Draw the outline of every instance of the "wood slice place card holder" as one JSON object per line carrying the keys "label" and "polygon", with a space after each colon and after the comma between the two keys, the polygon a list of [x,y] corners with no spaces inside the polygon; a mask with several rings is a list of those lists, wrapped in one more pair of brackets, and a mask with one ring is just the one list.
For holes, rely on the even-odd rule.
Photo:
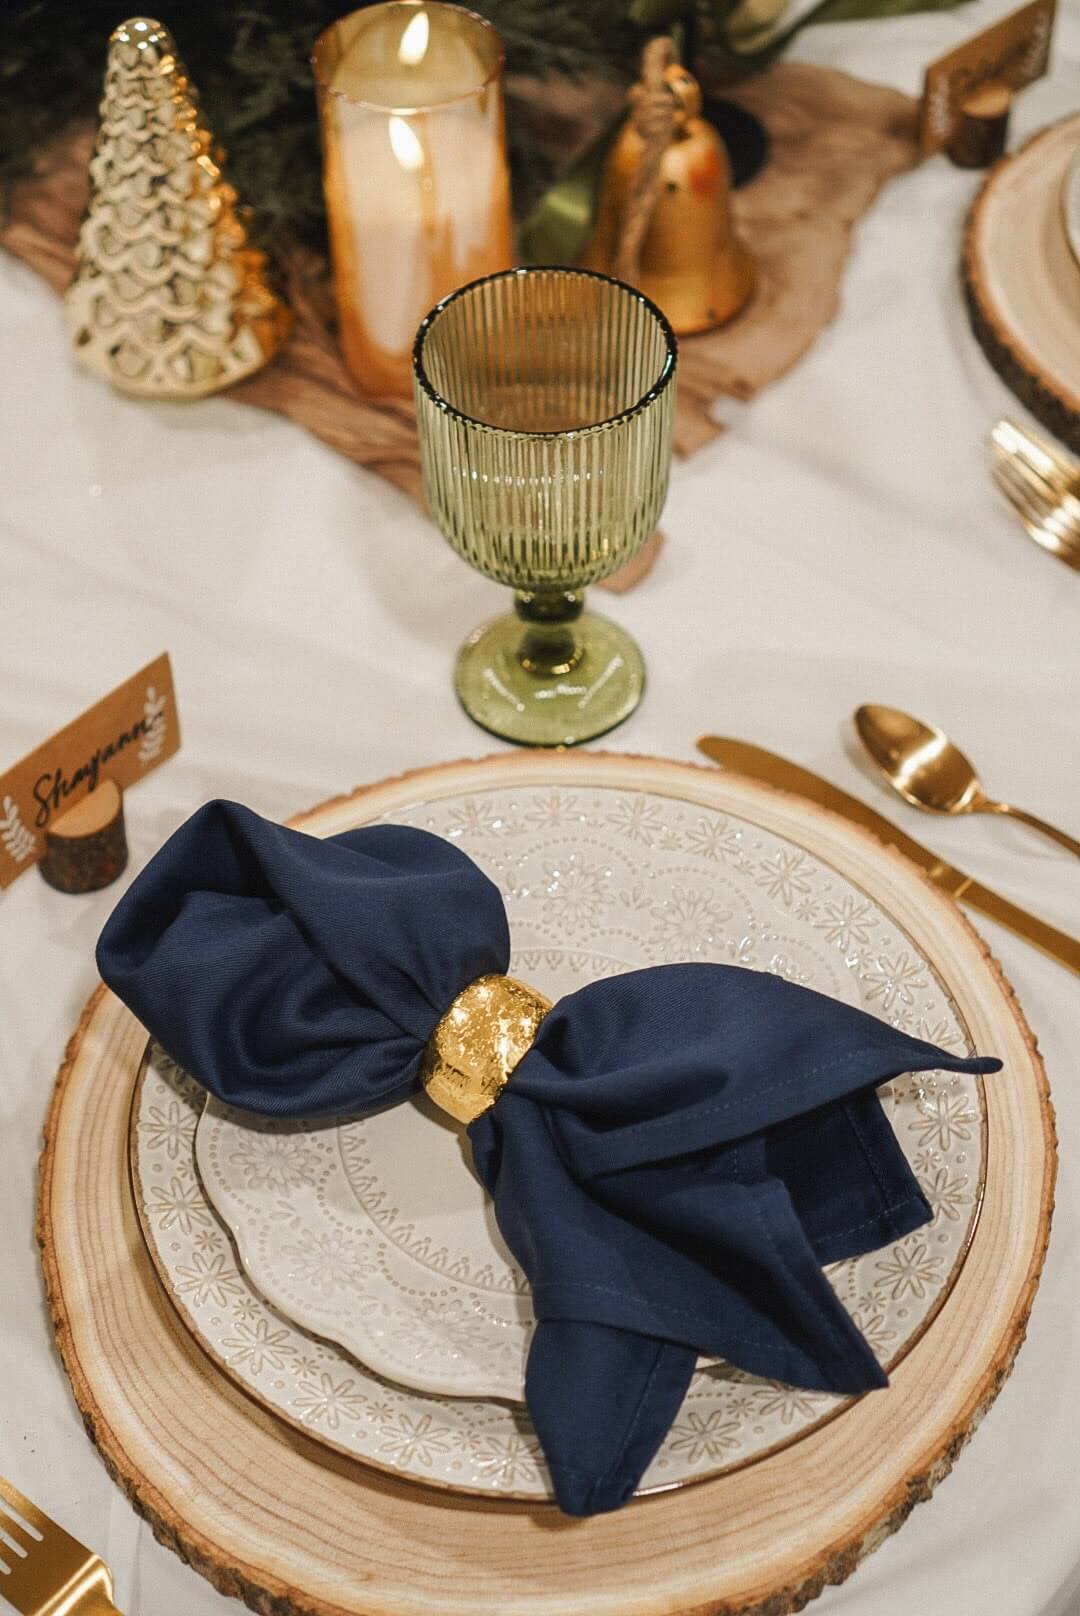
{"label": "wood slice place card holder", "polygon": [[919,133],[920,151],[925,158],[943,149],[958,167],[987,167],[1004,152],[1013,95],[1047,72],[1057,0],[1033,0],[929,65],[925,74]]}
{"label": "wood slice place card holder", "polygon": [[91,892],[109,884],[126,867],[127,851],[122,792],[174,754],[181,743],[169,655],[163,653],[0,777],[0,890],[36,863],[45,881],[65,893]]}
{"label": "wood slice place card holder", "polygon": [[126,867],[128,856],[122,794],[113,779],[105,779],[75,806],[51,822],[45,829],[45,850],[39,862],[40,873],[50,886],[67,893],[91,892],[109,885]]}
{"label": "wood slice place card holder", "polygon": [[946,149],[950,159],[956,166],[964,168],[987,168],[1004,153],[1007,141],[1012,98],[1011,89],[999,81],[989,81],[967,96],[959,105],[956,121]]}

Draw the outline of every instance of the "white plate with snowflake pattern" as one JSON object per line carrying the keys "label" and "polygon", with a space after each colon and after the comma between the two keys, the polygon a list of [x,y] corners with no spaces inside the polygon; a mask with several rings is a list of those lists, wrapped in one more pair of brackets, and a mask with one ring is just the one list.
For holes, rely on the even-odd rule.
{"label": "white plate with snowflake pattern", "polygon": [[[328,1448],[381,1470],[426,1485],[489,1497],[543,1500],[551,1497],[549,1478],[526,1410],[516,1402],[430,1395],[384,1379],[336,1345],[305,1331],[271,1307],[240,1266],[230,1235],[207,1199],[194,1163],[194,1138],[205,1097],[198,1085],[152,1045],[134,1093],[131,1134],[132,1180],[139,1220],[156,1270],[185,1324],[218,1367],[270,1412]],[[725,1366],[709,1366],[695,1373],[686,1400],[638,1489],[645,1494],[707,1479],[774,1453],[840,1413],[848,1400],[754,1378]],[[883,1364],[898,1356],[894,1317],[901,1298],[935,1276],[926,1258],[933,1242],[910,1239],[881,1257],[881,1267],[855,1313]],[[936,1216],[950,1218],[960,1209],[942,1204]]]}
{"label": "white plate with snowflake pattern", "polygon": [[[554,999],[595,977],[667,961],[721,961],[782,974],[958,1052],[969,1046],[954,1005],[936,973],[885,909],[831,866],[761,826],[692,802],[620,788],[549,786],[449,796],[413,804],[388,816],[458,841],[504,893],[514,945],[513,971]],[[196,1157],[205,1193],[230,1231],[251,1282],[283,1316],[311,1334],[334,1342],[385,1379],[429,1394],[520,1401],[532,1319],[527,1285],[499,1237],[488,1198],[469,1167],[467,1141],[422,1097],[374,1116],[321,1124],[262,1120],[209,1101],[197,1128]],[[889,1248],[832,1267],[831,1281],[876,1350],[892,1360],[917,1338],[942,1300],[970,1239],[979,1201],[985,1149],[981,1083],[977,1078],[937,1073],[898,1080],[882,1092],[889,1117],[935,1212],[933,1223]]]}

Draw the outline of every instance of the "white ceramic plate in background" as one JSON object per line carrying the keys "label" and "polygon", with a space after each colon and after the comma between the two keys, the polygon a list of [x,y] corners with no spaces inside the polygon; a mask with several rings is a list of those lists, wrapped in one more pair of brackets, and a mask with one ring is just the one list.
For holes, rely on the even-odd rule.
{"label": "white ceramic plate in background", "polygon": [[1069,163],[1062,183],[1061,196],[1063,225],[1067,241],[1078,266],[1080,266],[1080,146]]}

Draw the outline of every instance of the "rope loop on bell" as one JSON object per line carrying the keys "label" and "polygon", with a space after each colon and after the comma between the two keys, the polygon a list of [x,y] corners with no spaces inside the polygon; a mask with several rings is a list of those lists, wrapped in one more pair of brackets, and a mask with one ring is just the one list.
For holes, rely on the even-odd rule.
{"label": "rope loop on bell", "polygon": [[662,35],[647,41],[643,51],[641,80],[629,90],[630,116],[643,144],[643,154],[634,182],[628,193],[613,270],[617,278],[633,282],[638,272],[641,250],[659,191],[661,165],[664,153],[674,137],[679,111],[678,101],[666,77],[668,70],[679,59],[671,36]]}

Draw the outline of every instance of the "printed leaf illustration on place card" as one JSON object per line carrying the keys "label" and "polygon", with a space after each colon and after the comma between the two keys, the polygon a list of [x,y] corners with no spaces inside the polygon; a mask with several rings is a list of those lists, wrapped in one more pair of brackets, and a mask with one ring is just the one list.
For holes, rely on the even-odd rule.
{"label": "printed leaf illustration on place card", "polygon": [[9,795],[3,798],[3,815],[0,819],[0,839],[12,859],[17,863],[23,862],[36,847],[36,839],[23,823],[17,805]]}
{"label": "printed leaf illustration on place card", "polygon": [[46,831],[54,820],[78,803],[107,778],[124,791],[175,753],[181,741],[171,665],[165,652],[0,777],[0,890],[39,860],[44,850]]}
{"label": "printed leaf illustration on place card", "polygon": [[1014,91],[1025,87],[1046,73],[1057,0],[1033,0],[929,65],[925,74],[920,123],[920,149],[926,157],[945,147],[951,136],[961,102],[981,86],[996,82]]}
{"label": "printed leaf illustration on place card", "polygon": [[159,695],[154,685],[148,685],[143,710],[147,726],[138,748],[138,756],[145,765],[159,759],[164,748],[168,733],[168,726],[165,714],[167,698],[164,694]]}

